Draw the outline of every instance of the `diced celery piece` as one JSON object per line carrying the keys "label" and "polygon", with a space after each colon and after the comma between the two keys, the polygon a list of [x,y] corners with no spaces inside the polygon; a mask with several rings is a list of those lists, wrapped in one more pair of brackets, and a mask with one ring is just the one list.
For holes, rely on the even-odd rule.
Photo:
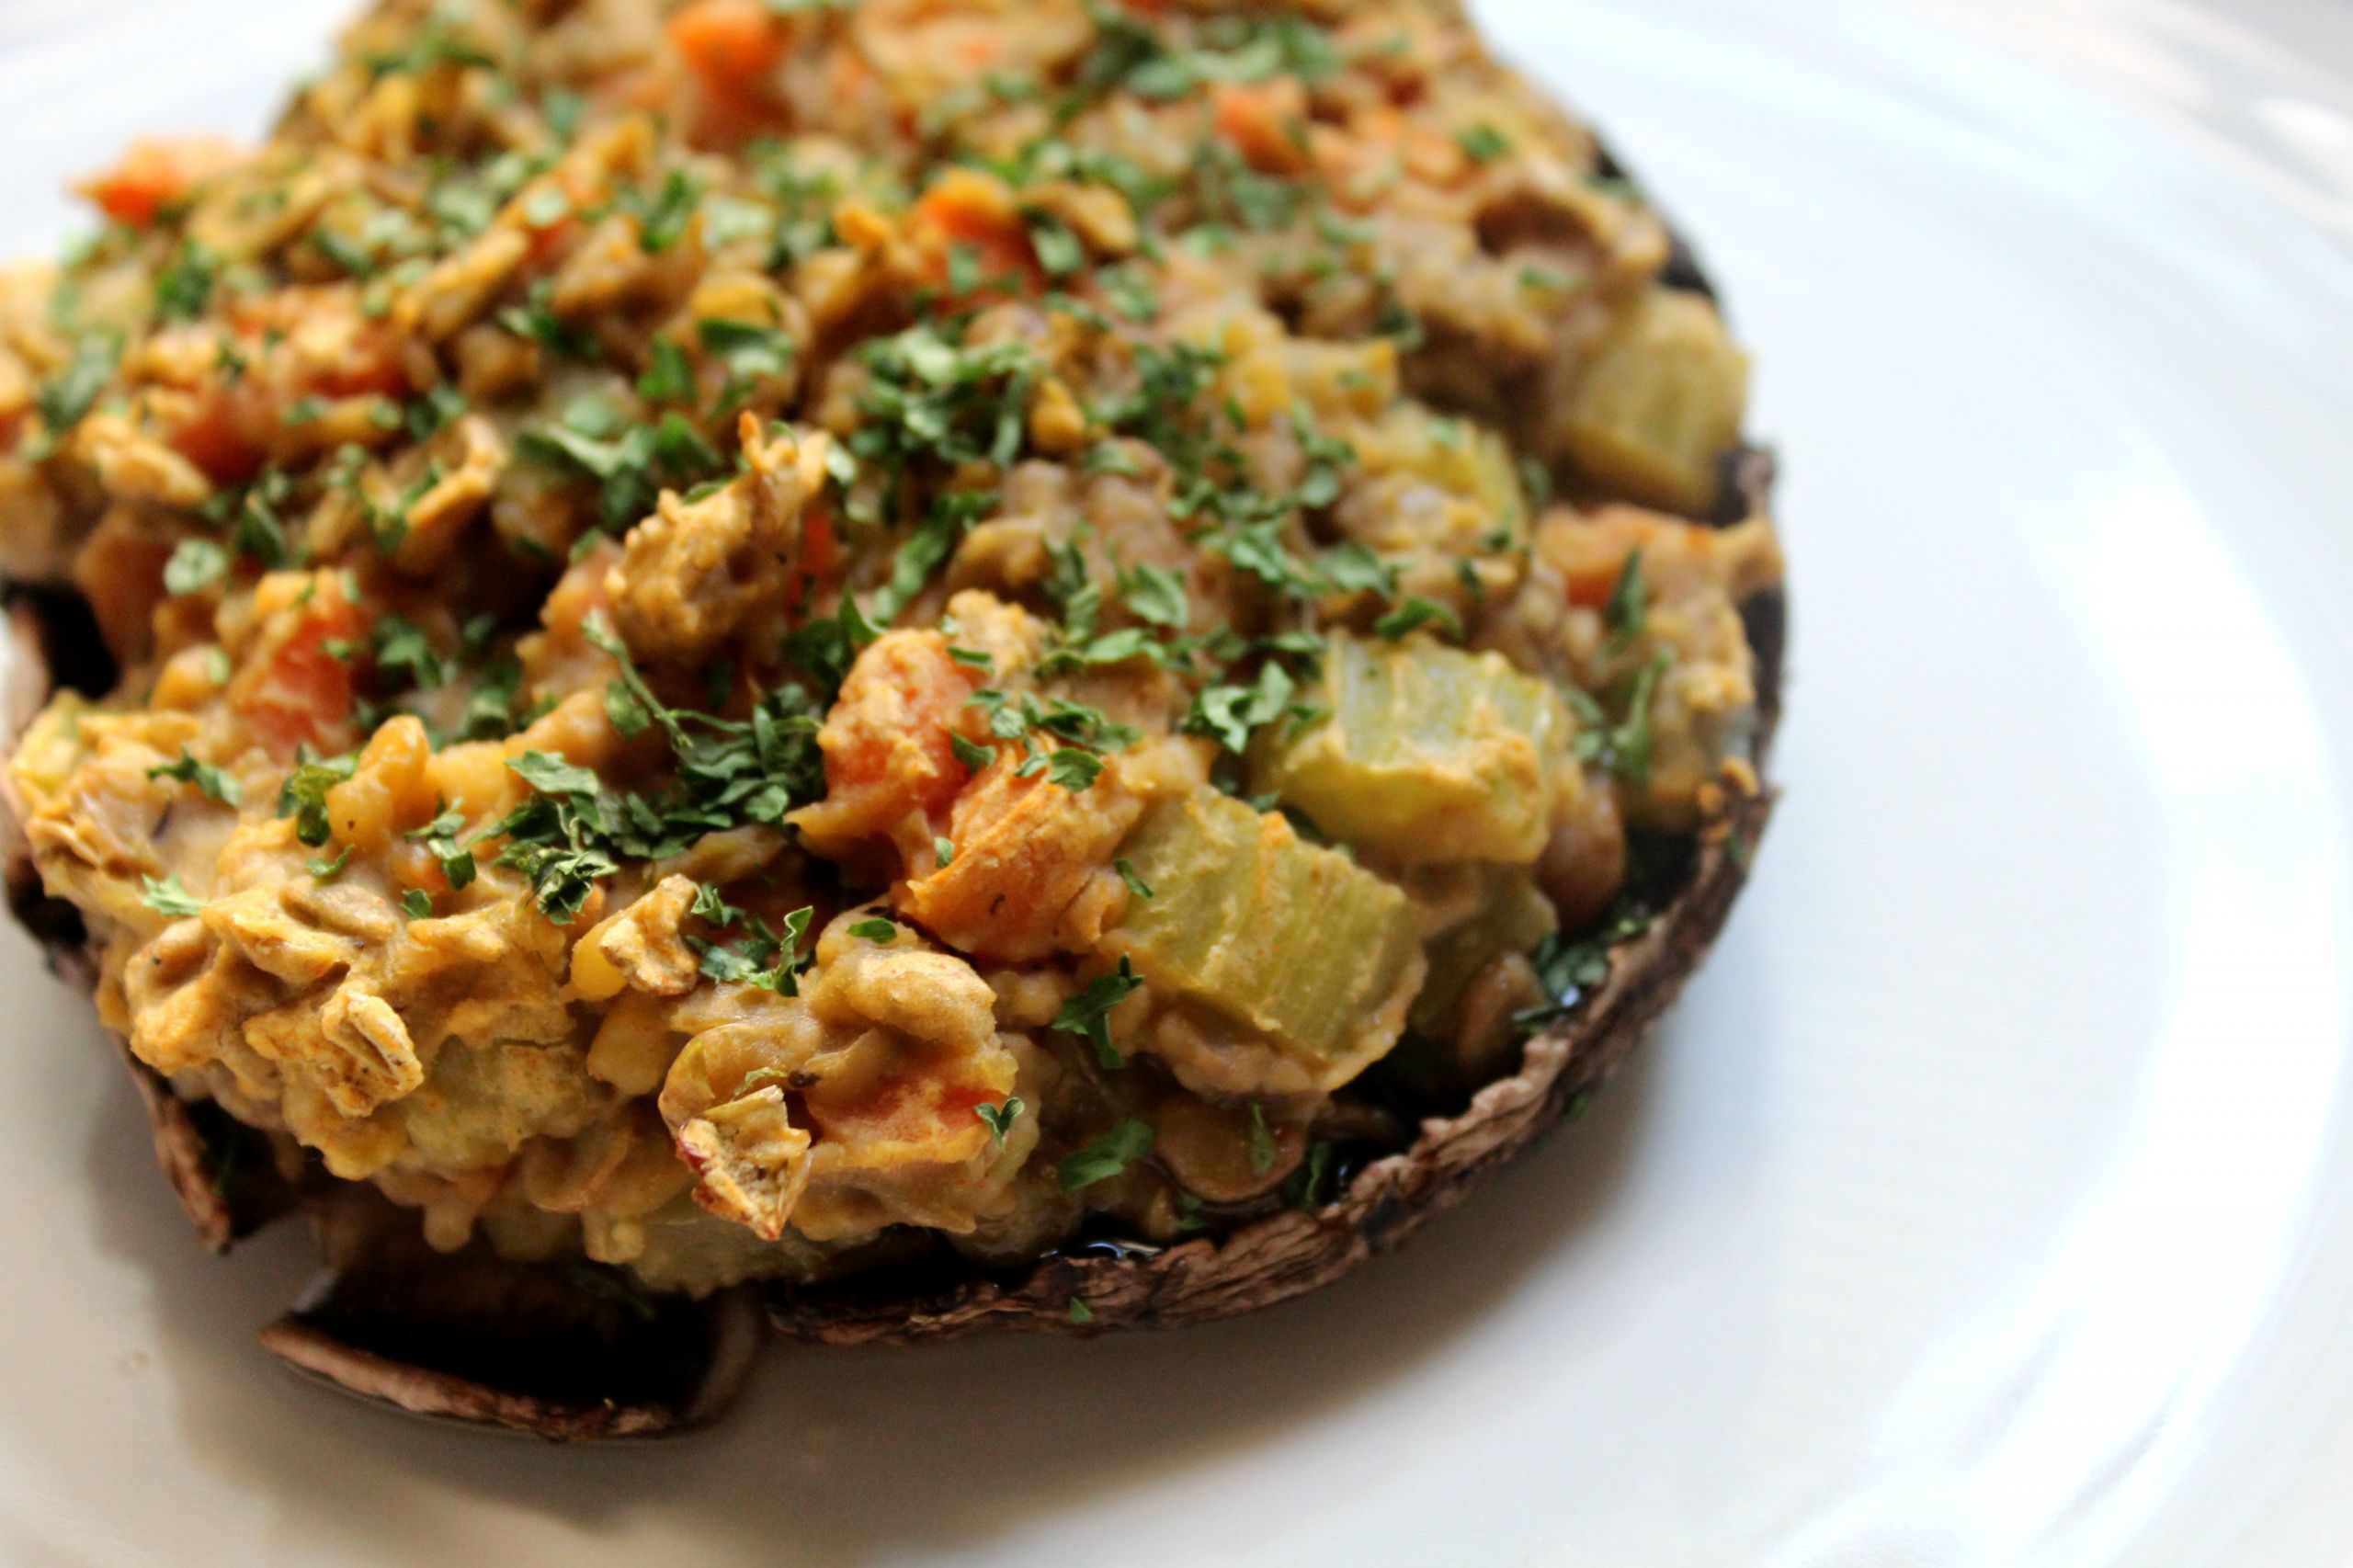
{"label": "diced celery piece", "polygon": [[1527,871],[1517,868],[1481,867],[1472,873],[1477,879],[1476,905],[1465,918],[1441,931],[1428,942],[1429,976],[1411,1009],[1410,1021],[1416,1032],[1436,1039],[1450,1039],[1462,1004],[1473,983],[1500,957],[1530,951],[1557,927],[1555,910]]}
{"label": "diced celery piece", "polygon": [[1747,358],[1730,339],[1713,305],[1697,293],[1654,288],[1629,311],[1589,364],[1567,413],[1564,432],[1568,456],[1588,478],[1643,503],[1701,517],[1711,508],[1718,488],[1718,457],[1738,441],[1745,410],[1749,366]]}
{"label": "diced celery piece", "polygon": [[1381,644],[1338,633],[1329,640],[1320,681],[1302,695],[1324,707],[1326,714],[1295,734],[1283,725],[1267,726],[1253,755],[1253,790],[1273,793],[1302,811],[1327,835],[1403,866],[1480,860],[1526,864],[1540,855],[1553,820],[1556,795],[1582,782],[1566,748],[1574,722],[1560,694],[1543,678],[1518,671],[1497,652],[1472,653],[1424,639]]}
{"label": "diced celery piece", "polygon": [[1143,817],[1121,851],[1154,896],[1132,901],[1121,925],[1106,936],[1105,951],[1128,957],[1154,990],[1208,1006],[1305,1066],[1326,1091],[1348,1080],[1393,1045],[1425,971],[1415,913],[1402,891],[1339,852],[1302,840],[1288,821],[1210,789],[1162,799]]}

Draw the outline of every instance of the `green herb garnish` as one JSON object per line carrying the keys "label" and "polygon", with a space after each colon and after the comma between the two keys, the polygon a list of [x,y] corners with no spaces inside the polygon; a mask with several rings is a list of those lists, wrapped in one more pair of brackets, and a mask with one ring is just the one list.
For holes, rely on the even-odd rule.
{"label": "green herb garnish", "polygon": [[1610,655],[1621,652],[1644,631],[1647,616],[1647,589],[1644,578],[1642,549],[1638,546],[1630,551],[1604,609],[1604,623],[1611,634],[1606,650]]}
{"label": "green herb garnish", "polygon": [[242,790],[238,780],[217,767],[199,761],[184,744],[176,761],[148,768],[148,778],[168,778],[183,782],[193,782],[204,795],[228,805],[236,806],[242,803]]}
{"label": "green herb garnish", "polygon": [[1107,1132],[1061,1161],[1057,1170],[1062,1191],[1074,1192],[1114,1176],[1149,1154],[1154,1142],[1152,1124],[1138,1119],[1124,1119]]}
{"label": "green herb garnish", "polygon": [[1263,1107],[1254,1101],[1250,1108],[1250,1126],[1248,1137],[1248,1156],[1253,1173],[1262,1175],[1271,1168],[1278,1155],[1278,1147],[1274,1134],[1266,1120]]}
{"label": "green herb garnish", "polygon": [[176,917],[192,916],[201,913],[204,902],[190,895],[175,872],[160,880],[142,876],[142,902],[161,914]]}
{"label": "green herb garnish", "polygon": [[1011,1128],[1026,1108],[1023,1100],[1017,1096],[1008,1097],[1002,1105],[983,1104],[975,1107],[975,1113],[989,1128],[995,1144],[1002,1147]]}
{"label": "green herb garnish", "polygon": [[1115,970],[1096,977],[1065,1003],[1050,1027],[1082,1036],[1093,1046],[1099,1062],[1107,1068],[1123,1068],[1126,1059],[1110,1041],[1108,1015],[1144,983],[1134,972],[1130,958],[1122,955]]}

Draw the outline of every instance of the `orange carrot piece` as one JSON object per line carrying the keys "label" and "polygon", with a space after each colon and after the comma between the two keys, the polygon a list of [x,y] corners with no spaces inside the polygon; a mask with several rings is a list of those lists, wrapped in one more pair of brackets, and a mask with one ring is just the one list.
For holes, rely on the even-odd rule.
{"label": "orange carrot piece", "polygon": [[695,73],[712,87],[742,91],[776,67],[784,56],[786,39],[774,16],[757,0],[695,0],[669,18],[667,36]]}
{"label": "orange carrot piece", "polygon": [[1218,134],[1239,150],[1253,167],[1263,173],[1290,176],[1303,172],[1309,161],[1304,141],[1306,107],[1303,90],[1297,79],[1285,77],[1256,84],[1219,84],[1211,90],[1213,122]]}

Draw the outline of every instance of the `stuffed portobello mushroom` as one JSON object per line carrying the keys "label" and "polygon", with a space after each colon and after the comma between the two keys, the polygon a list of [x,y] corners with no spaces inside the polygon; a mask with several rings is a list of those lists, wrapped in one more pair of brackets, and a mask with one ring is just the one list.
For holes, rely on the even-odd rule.
{"label": "stuffed portobello mushroom", "polygon": [[12,903],[122,1042],[171,1181],[211,1246],[299,1210],[319,1228],[330,1269],[265,1342],[301,1369],[414,1410],[581,1438],[668,1431],[723,1407],[761,1327],[837,1343],[1016,1326],[1085,1332],[1221,1317],[1313,1289],[1407,1234],[1589,1092],[1668,1000],[1722,923],[1765,822],[1782,621],[1768,461],[1742,439],[1747,368],[1688,253],[1597,140],[1489,57],[1449,0],[384,0],[254,149],[199,139],[142,144],[85,188],[108,222],[61,262],[0,273],[0,554],[15,599]]}

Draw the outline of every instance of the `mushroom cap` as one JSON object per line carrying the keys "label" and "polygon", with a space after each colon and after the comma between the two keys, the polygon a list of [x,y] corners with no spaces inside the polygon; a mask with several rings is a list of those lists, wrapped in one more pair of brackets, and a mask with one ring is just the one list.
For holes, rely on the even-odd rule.
{"label": "mushroom cap", "polygon": [[[831,1344],[920,1341],[1000,1328],[1092,1334],[1211,1321],[1266,1307],[1324,1285],[1400,1244],[1557,1123],[1610,1074],[1671,1003],[1722,929],[1773,808],[1770,788],[1735,802],[1698,844],[1679,889],[1647,929],[1613,948],[1608,978],[1563,1019],[1528,1041],[1518,1071],[1483,1085],[1459,1114],[1424,1119],[1411,1146],[1362,1165],[1322,1207],[1278,1212],[1169,1247],[1099,1244],[1046,1256],[1020,1271],[885,1271],[818,1286],[742,1288],[697,1302],[646,1292],[601,1265],[509,1263],[477,1244],[454,1256],[430,1252],[413,1223],[369,1188],[279,1169],[266,1140],[209,1103],[184,1101],[160,1075],[120,1051],[150,1119],[160,1165],[206,1245],[216,1252],[296,1209],[309,1213],[324,1242],[328,1267],[299,1303],[260,1335],[264,1346],[301,1375],[416,1415],[572,1441],[646,1437],[681,1431],[722,1415],[747,1375],[764,1319],[783,1336]],[[80,596],[53,585],[7,584],[13,655],[4,716],[13,741],[57,685],[103,694],[116,674]],[[0,767],[0,864],[9,906],[63,976],[94,986],[98,966],[78,911],[44,892],[21,832],[19,802]],[[1779,709],[1787,607],[1778,587],[1742,606],[1757,664],[1759,720],[1751,760],[1761,779]],[[1723,523],[1768,511],[1772,458],[1753,447],[1727,454]],[[1678,241],[1676,284],[1705,292],[1705,281]]]}

